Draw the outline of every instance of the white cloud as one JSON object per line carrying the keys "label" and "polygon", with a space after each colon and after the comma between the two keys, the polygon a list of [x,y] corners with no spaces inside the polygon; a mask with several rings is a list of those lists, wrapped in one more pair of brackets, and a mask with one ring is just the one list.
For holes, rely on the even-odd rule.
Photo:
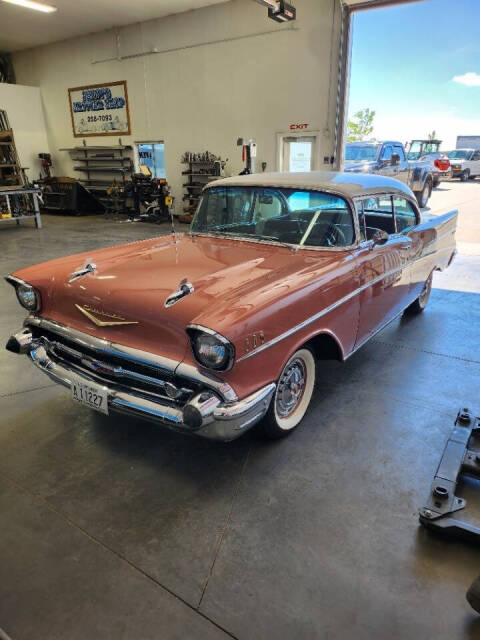
{"label": "white cloud", "polygon": [[374,120],[375,129],[373,134],[378,140],[387,139],[399,140],[404,143],[409,140],[416,138],[426,138],[428,133],[435,129],[437,138],[443,140],[442,149],[447,150],[456,148],[456,136],[461,135],[480,135],[480,117],[474,118],[460,117],[452,113],[436,113],[432,111],[427,113],[408,114],[404,112],[392,113],[386,115],[379,113]]}
{"label": "white cloud", "polygon": [[465,74],[453,77],[453,81],[457,83],[472,87],[473,86],[480,86],[480,74],[473,72],[467,72]]}

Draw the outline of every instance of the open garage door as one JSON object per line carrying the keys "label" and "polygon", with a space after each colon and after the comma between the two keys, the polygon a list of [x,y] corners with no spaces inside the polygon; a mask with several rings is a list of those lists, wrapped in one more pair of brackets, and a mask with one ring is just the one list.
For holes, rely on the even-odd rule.
{"label": "open garage door", "polygon": [[365,10],[412,3],[415,2],[422,2],[425,0],[342,0],[343,10],[339,65],[337,111],[335,134],[334,167],[339,170],[343,164],[343,155],[345,134],[348,106],[348,96],[351,52],[352,38],[352,17],[355,12]]}

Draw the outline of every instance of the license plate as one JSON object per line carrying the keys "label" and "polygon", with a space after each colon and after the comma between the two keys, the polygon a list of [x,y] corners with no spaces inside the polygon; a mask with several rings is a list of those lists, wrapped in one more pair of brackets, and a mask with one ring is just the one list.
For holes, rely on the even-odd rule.
{"label": "license plate", "polygon": [[106,390],[99,386],[92,384],[86,384],[82,382],[72,381],[71,388],[72,398],[74,401],[108,415],[108,396]]}

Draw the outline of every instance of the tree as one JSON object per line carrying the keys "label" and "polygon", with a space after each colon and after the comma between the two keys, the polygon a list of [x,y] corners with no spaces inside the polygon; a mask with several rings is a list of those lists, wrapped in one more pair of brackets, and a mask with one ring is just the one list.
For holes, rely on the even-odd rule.
{"label": "tree", "polygon": [[432,132],[428,134],[428,140],[431,141],[435,140],[436,138],[436,132],[434,129]]}
{"label": "tree", "polygon": [[347,122],[347,141],[350,142],[360,141],[371,136],[374,128],[373,125],[373,120],[376,112],[368,108],[356,112],[352,119]]}

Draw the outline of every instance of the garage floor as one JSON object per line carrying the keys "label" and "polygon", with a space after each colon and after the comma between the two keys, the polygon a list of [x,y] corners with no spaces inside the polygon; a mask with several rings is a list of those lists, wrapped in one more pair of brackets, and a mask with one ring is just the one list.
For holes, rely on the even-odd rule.
{"label": "garage floor", "polygon": [[[445,184],[432,197],[432,209],[461,204],[460,255],[446,274],[436,274],[430,306],[421,317],[397,320],[345,363],[324,363],[312,408],[302,427],[284,442],[265,443],[252,432],[227,446],[194,439],[126,418],[107,417],[73,406],[67,393],[31,367],[25,359],[0,350],[0,626],[14,640],[203,638],[368,640],[480,638],[480,620],[465,603],[465,590],[480,571],[480,553],[468,545],[437,540],[418,526],[416,511],[423,503],[458,407],[465,405],[479,410],[480,241],[478,224],[480,183]],[[152,236],[160,230],[154,225],[115,223],[98,218],[44,217],[44,228],[0,226],[0,273],[6,273],[27,264],[99,246]],[[22,324],[23,315],[9,286],[2,282],[0,288],[2,341]],[[470,513],[480,517],[480,494]]]}

